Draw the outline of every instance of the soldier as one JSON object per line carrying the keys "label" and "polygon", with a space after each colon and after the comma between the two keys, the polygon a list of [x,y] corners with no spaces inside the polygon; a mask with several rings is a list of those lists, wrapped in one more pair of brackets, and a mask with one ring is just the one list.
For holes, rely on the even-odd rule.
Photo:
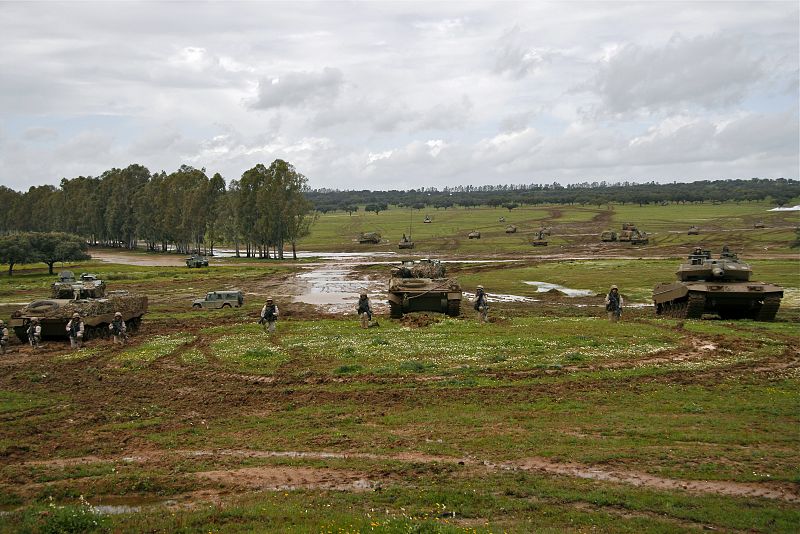
{"label": "soldier", "polygon": [[482,285],[477,285],[474,303],[474,309],[479,312],[479,319],[480,323],[484,323],[488,321],[488,311],[489,307],[488,302],[488,298],[486,294]]}
{"label": "soldier", "polygon": [[110,330],[113,336],[113,340],[114,344],[125,344],[127,337],[127,329],[125,321],[123,320],[121,312],[116,312],[113,320],[109,326],[109,330]]}
{"label": "soldier", "polygon": [[274,303],[272,297],[269,297],[266,302],[261,311],[259,323],[263,325],[264,330],[274,334],[279,312],[277,307]]}
{"label": "soldier", "polygon": [[41,326],[37,317],[32,317],[29,326],[27,330],[28,339],[30,344],[33,349],[38,349],[41,345]]}
{"label": "soldier", "polygon": [[0,320],[0,354],[6,354],[6,348],[8,343],[9,333],[8,329],[3,320]]}
{"label": "soldier", "polygon": [[84,335],[84,324],[79,313],[75,312],[73,315],[71,320],[67,323],[66,330],[69,335],[70,343],[72,348],[81,349]]}
{"label": "soldier", "polygon": [[616,322],[620,319],[623,302],[623,300],[616,285],[612,285],[608,294],[605,300],[606,312],[607,310],[609,321]]}
{"label": "soldier", "polygon": [[362,292],[359,299],[357,308],[357,312],[360,317],[361,323],[361,327],[365,329],[370,327],[369,326],[372,319],[372,311],[370,303],[366,292]]}

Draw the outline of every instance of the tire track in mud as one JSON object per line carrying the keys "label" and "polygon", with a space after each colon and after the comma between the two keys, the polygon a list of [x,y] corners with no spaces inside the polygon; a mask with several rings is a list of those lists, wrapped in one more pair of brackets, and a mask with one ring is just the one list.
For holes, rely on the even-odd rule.
{"label": "tire track in mud", "polygon": [[[756,483],[727,481],[673,479],[632,470],[612,469],[572,462],[560,462],[542,457],[530,457],[517,460],[494,462],[483,460],[470,456],[462,457],[440,456],[410,451],[396,454],[384,454],[361,452],[298,451],[264,451],[244,449],[190,450],[179,449],[172,451],[159,451],[131,452],[120,458],[107,458],[91,457],[28,462],[22,465],[53,466],[77,465],[101,461],[110,462],[131,462],[144,463],[162,461],[172,456],[183,458],[223,458],[256,459],[283,458],[317,460],[365,460],[431,464],[438,463],[470,467],[496,472],[537,472],[553,475],[619,484],[660,491],[673,491],[744,498],[761,498],[800,504],[800,486],[787,483],[768,481]],[[365,474],[341,469],[318,469],[295,467],[261,466],[194,472],[196,476],[228,485],[281,489],[285,486],[312,487],[344,489],[362,491],[373,488],[378,482],[368,480]],[[248,481],[238,480],[237,475],[252,479]]]}

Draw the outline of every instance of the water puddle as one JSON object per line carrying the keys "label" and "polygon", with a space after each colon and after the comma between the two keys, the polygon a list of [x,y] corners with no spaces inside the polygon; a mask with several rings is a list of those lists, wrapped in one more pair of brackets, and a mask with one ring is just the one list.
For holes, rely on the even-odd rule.
{"label": "water puddle", "polygon": [[[508,294],[488,293],[487,296],[489,302],[514,303],[525,303],[540,302],[540,300],[529,297]],[[472,302],[475,297],[475,293],[463,292],[463,300]]]}
{"label": "water puddle", "polygon": [[556,284],[537,281],[524,281],[523,283],[530,285],[537,286],[537,292],[544,293],[554,290],[558,291],[569,297],[580,297],[595,296],[594,292],[590,290],[569,288]]}
{"label": "water puddle", "polygon": [[365,290],[370,298],[373,309],[378,308],[386,298],[380,283],[363,278],[352,278],[353,270],[338,266],[326,266],[312,269],[297,275],[296,279],[301,287],[301,293],[293,297],[293,301],[318,306],[322,306],[335,313],[343,313],[354,312],[360,293]]}

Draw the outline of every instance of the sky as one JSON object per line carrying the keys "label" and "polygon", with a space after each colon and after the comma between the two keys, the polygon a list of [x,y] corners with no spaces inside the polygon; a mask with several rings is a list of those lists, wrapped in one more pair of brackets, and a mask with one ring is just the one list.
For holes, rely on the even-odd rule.
{"label": "sky", "polygon": [[465,185],[642,181],[798,177],[800,164],[799,2],[408,2],[0,2],[0,184],[18,190],[137,164],[169,173],[186,164],[232,180],[256,164],[285,159],[307,178],[311,188],[386,190]]}

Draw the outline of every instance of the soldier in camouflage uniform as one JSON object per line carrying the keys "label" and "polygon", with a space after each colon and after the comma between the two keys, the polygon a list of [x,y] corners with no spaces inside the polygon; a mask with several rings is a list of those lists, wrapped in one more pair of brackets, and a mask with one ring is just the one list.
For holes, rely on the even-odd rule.
{"label": "soldier in camouflage uniform", "polygon": [[0,320],[0,354],[5,354],[9,339],[9,333],[8,329],[3,320]]}

